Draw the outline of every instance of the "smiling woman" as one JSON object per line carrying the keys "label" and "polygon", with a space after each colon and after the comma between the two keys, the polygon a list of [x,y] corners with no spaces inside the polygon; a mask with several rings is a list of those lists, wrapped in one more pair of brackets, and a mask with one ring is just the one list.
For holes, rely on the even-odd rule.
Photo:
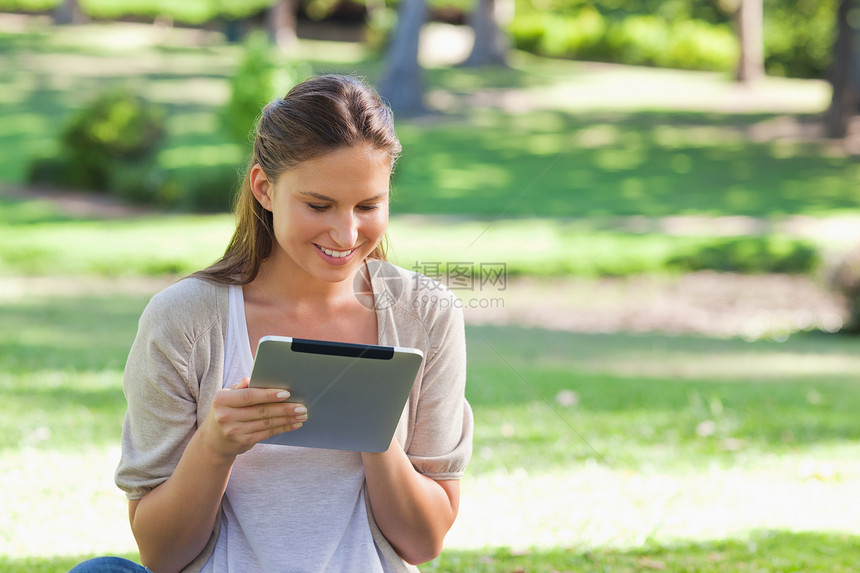
{"label": "smiling woman", "polygon": [[[372,89],[352,77],[329,75],[310,78],[264,108],[237,204],[237,228],[221,260],[157,294],[146,308],[127,363],[124,385],[128,406],[116,484],[127,493],[131,526],[143,564],[155,571],[260,571],[267,570],[405,572],[437,556],[459,510],[459,481],[471,456],[472,414],[465,396],[465,337],[462,313],[453,294],[440,283],[385,262],[384,238],[388,224],[389,180],[401,147],[394,131],[392,114]],[[419,349],[424,357],[392,441],[384,453],[324,450],[258,443],[274,435],[298,430],[314,413],[314,405],[295,402],[284,389],[248,387],[258,340],[268,335]],[[74,572],[115,571],[116,561],[104,557],[82,564]],[[140,565],[122,562],[138,572]]]}

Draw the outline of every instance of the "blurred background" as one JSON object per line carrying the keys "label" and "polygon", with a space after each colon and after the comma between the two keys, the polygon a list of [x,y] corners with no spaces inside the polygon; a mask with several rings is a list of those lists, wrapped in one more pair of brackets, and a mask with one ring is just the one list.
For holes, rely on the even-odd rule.
{"label": "blurred background", "polygon": [[460,297],[467,320],[470,398],[476,417],[475,455],[463,483],[462,511],[442,554],[422,571],[860,571],[860,423],[860,75],[860,5],[854,0],[269,0],[0,0],[0,479],[0,570],[62,572],[88,555],[119,554],[137,560],[122,494],[112,483],[123,413],[122,372],[142,308],[155,292],[220,256],[232,232],[231,201],[248,159],[253,126],[262,106],[315,72],[352,73],[367,79],[393,106],[404,151],[394,173],[390,259],[447,283]]}

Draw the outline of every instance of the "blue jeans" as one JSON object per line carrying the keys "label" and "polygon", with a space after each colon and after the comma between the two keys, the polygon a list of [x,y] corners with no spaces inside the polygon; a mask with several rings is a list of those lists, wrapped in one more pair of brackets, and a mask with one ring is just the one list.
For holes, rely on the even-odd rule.
{"label": "blue jeans", "polygon": [[151,573],[148,569],[134,562],[118,557],[98,557],[79,564],[72,569],[69,573]]}

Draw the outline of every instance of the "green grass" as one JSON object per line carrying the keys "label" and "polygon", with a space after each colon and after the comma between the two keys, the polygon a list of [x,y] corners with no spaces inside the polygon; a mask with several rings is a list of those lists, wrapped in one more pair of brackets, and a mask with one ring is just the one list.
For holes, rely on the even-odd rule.
{"label": "green grass", "polygon": [[[762,531],[748,539],[658,546],[634,550],[607,550],[575,551],[570,549],[540,550],[516,553],[505,549],[485,550],[448,550],[438,559],[422,567],[422,571],[434,573],[484,573],[507,572],[550,573],[563,570],[572,573],[610,572],[615,573],[636,573],[649,570],[661,570],[677,572],[720,573],[724,572],[749,573],[784,571],[835,573],[853,573],[860,563],[859,537],[843,534],[802,533]],[[12,559],[0,557],[0,566],[9,573],[62,573],[89,556],[72,557]],[[137,561],[137,554],[130,553],[121,556]]]}
{"label": "green grass", "polygon": [[[704,234],[686,236],[662,234],[656,231],[630,232],[612,230],[612,223],[602,219],[464,218],[394,216],[389,226],[390,260],[404,267],[419,270],[432,276],[431,265],[441,264],[440,272],[465,264],[479,275],[481,263],[504,263],[507,275],[557,276],[571,274],[581,276],[624,276],[645,273],[673,273],[701,269],[690,266],[698,263],[720,270],[771,272],[813,272],[819,260],[814,252],[831,248],[824,239],[817,242],[781,235],[740,237],[730,242]],[[232,233],[233,219],[228,215],[155,215],[116,219],[78,218],[65,214],[47,201],[6,196],[0,191],[0,272],[28,275],[76,274],[133,275],[187,274],[205,266],[221,255]],[[810,251],[809,257],[790,257],[798,248]],[[397,214],[400,210],[399,199],[391,208]],[[742,255],[750,251],[755,257]]]}
{"label": "green grass", "polygon": [[[464,482],[461,515],[448,540],[449,550],[425,571],[636,571],[661,562],[668,571],[849,571],[857,562],[854,491],[859,477],[856,414],[860,401],[856,377],[860,339],[818,335],[794,336],[782,343],[648,335],[588,335],[509,327],[468,327],[469,395],[476,417],[475,454]],[[0,437],[0,465],[5,482],[19,484],[0,493],[6,519],[0,521],[0,563],[4,571],[59,571],[80,559],[79,554],[132,553],[122,497],[111,484],[124,405],[120,384],[123,364],[148,293],[143,287],[121,288],[109,279],[80,279],[28,288],[9,283],[0,295]]]}

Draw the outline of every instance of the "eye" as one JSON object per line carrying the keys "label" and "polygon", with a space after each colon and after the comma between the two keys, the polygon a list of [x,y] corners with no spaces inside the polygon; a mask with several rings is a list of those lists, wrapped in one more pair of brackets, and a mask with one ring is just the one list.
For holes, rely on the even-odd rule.
{"label": "eye", "polygon": [[362,211],[372,211],[377,209],[379,205],[378,203],[374,203],[376,204],[372,204],[358,205],[357,208]]}
{"label": "eye", "polygon": [[330,205],[325,204],[306,203],[313,210],[319,212],[323,212],[329,209]]}

